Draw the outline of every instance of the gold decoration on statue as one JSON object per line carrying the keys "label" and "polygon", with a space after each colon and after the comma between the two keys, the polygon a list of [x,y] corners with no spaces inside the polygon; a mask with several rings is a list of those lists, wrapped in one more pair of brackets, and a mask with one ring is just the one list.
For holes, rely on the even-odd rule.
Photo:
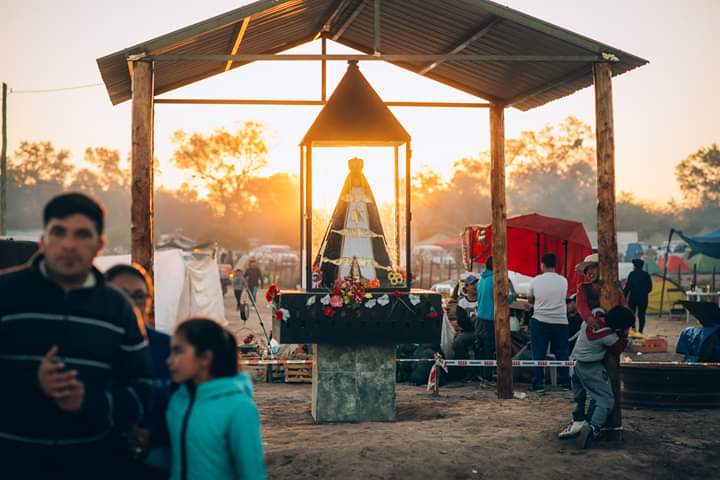
{"label": "gold decoration on statue", "polygon": [[342,257],[338,259],[330,259],[323,256],[320,263],[329,263],[338,266],[348,266],[352,265],[354,261],[361,267],[372,267],[378,269],[382,269],[387,271],[391,271],[392,267],[382,265],[376,261],[372,259],[367,258],[347,257]]}
{"label": "gold decoration on statue", "polygon": [[399,286],[403,284],[404,278],[402,274],[398,272],[394,271],[388,274],[388,279],[389,281],[392,286]]}
{"label": "gold decoration on statue", "polygon": [[361,238],[374,238],[383,237],[382,235],[375,233],[368,229],[356,228],[342,228],[344,229],[336,230],[334,229],[330,232],[345,236]]}

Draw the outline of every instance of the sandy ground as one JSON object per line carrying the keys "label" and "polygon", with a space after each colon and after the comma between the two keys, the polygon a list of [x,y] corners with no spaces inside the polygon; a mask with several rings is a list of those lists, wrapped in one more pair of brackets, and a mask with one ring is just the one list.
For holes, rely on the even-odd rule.
{"label": "sandy ground", "polygon": [[[442,388],[439,397],[432,397],[423,387],[397,385],[397,422],[315,425],[310,414],[311,388],[310,384],[256,384],[256,401],[261,413],[268,474],[270,478],[416,479],[515,478],[548,479],[562,476],[631,479],[701,479],[718,478],[720,467],[720,410],[686,411],[651,410],[624,410],[624,439],[622,443],[604,442],[587,451],[579,450],[572,441],[559,441],[555,435],[570,419],[571,403],[569,393],[551,390],[543,396],[531,394],[527,400],[498,400],[494,390],[475,384],[451,384]],[[684,321],[650,319],[645,333],[667,335],[669,344],[673,349],[677,332],[686,325]],[[229,294],[226,298],[228,319],[233,330],[240,330],[239,319],[233,309],[233,301]],[[269,329],[269,310],[261,299],[261,309]],[[257,319],[249,320],[247,327],[260,332]],[[516,389],[524,392],[526,385],[519,384]],[[653,359],[650,354],[641,360]]]}

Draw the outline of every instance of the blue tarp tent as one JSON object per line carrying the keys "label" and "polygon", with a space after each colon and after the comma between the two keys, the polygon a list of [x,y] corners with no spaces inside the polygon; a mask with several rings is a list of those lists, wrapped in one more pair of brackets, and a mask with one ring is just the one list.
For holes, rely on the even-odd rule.
{"label": "blue tarp tent", "polygon": [[688,258],[690,258],[698,254],[702,254],[713,258],[720,259],[720,229],[714,231],[692,237],[687,237],[681,232],[677,232],[688,244],[692,248]]}

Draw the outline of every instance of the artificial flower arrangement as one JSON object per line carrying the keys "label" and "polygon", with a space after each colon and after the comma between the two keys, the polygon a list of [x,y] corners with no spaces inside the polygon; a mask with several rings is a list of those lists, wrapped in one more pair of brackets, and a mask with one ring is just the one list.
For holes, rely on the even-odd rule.
{"label": "artificial flower arrangement", "polygon": [[[379,306],[379,310],[383,310],[390,304],[389,312],[381,314],[383,318],[391,318],[396,308],[405,309],[410,315],[415,316],[422,312],[428,319],[436,319],[439,315],[438,309],[430,302],[426,295],[409,293],[396,290],[391,293],[371,293],[366,290],[380,288],[378,279],[366,280],[349,277],[345,277],[336,280],[332,288],[324,294],[309,294],[305,302],[305,308],[310,311],[317,309],[316,304],[319,300],[320,311],[324,317],[331,318],[337,315],[345,317],[350,315],[360,319],[363,310],[370,312]],[[280,306],[280,291],[275,284],[271,284],[266,292],[266,300],[272,305],[275,319],[287,321],[290,317],[289,310]]]}

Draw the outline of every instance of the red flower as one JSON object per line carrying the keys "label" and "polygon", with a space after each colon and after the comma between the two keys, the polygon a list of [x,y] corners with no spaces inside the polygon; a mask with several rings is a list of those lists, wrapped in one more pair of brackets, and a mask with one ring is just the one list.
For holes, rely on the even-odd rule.
{"label": "red flower", "polygon": [[392,295],[397,298],[401,298],[402,297],[402,293],[398,290],[397,290],[393,292]]}
{"label": "red flower", "polygon": [[275,310],[274,315],[275,313],[275,319],[279,321],[283,320],[283,313],[279,310]]}
{"label": "red flower", "polygon": [[328,317],[331,317],[335,315],[335,309],[329,306],[326,306],[322,308],[323,314]]}
{"label": "red flower", "polygon": [[438,313],[437,311],[433,310],[429,312],[426,315],[428,318],[433,319],[437,318],[439,314]]}
{"label": "red flower", "polygon": [[267,302],[274,302],[278,298],[280,290],[274,283],[271,283],[268,287],[268,288],[265,294],[265,299],[266,297]]}

